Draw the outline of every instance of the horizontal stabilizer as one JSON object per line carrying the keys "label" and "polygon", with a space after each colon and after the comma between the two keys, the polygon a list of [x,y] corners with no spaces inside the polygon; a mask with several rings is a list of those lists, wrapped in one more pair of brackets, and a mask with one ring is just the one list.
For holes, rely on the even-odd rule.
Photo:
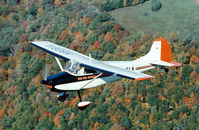
{"label": "horizontal stabilizer", "polygon": [[168,62],[167,62],[160,60],[158,61],[150,61],[150,64],[155,65],[165,66],[172,67],[177,67],[181,66],[181,64],[177,62],[171,61],[170,63]]}

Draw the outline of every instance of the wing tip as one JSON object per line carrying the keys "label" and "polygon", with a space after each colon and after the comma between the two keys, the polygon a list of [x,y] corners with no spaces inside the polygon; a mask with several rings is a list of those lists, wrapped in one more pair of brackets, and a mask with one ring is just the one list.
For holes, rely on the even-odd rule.
{"label": "wing tip", "polygon": [[153,77],[149,77],[139,78],[134,79],[137,81],[141,81],[149,79],[154,79],[156,77],[151,76]]}

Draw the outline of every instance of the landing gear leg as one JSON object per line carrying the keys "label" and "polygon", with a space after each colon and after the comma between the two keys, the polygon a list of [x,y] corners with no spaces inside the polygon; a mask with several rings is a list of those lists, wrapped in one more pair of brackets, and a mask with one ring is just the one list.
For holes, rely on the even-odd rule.
{"label": "landing gear leg", "polygon": [[88,101],[82,101],[81,94],[80,96],[80,91],[77,91],[78,96],[80,101],[78,104],[78,108],[81,110],[83,110],[87,108],[90,104],[92,102]]}
{"label": "landing gear leg", "polygon": [[81,110],[85,109],[86,108],[90,105],[91,102],[89,101],[82,101],[81,96],[79,91],[89,84],[102,75],[102,73],[99,74],[89,82],[84,85],[77,91],[80,101],[78,104],[78,108]]}
{"label": "landing gear leg", "polygon": [[80,96],[80,91],[77,91],[79,99],[80,99],[80,102],[82,102],[81,95]]}

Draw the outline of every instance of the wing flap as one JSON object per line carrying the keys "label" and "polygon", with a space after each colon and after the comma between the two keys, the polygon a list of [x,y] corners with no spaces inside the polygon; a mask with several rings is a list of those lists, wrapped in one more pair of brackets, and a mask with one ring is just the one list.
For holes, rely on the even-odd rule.
{"label": "wing flap", "polygon": [[47,41],[39,41],[35,42],[31,42],[31,44],[53,55],[61,58],[67,60],[73,60],[79,62],[82,66],[97,70],[103,72],[126,78],[133,79],[145,79],[154,78],[154,77],[149,75],[133,71],[129,70],[119,67],[107,64],[103,62],[84,55],[69,49],[55,44]]}

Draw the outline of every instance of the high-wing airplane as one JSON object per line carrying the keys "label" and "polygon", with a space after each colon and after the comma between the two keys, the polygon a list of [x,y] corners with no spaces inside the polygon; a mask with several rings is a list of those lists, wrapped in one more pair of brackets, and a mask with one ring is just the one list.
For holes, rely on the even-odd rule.
{"label": "high-wing airplane", "polygon": [[[47,72],[48,70],[46,68],[46,73],[44,79],[41,83],[46,85],[52,91],[60,92],[56,97],[60,100],[65,100],[68,95],[67,91],[77,91],[80,101],[78,104],[78,108],[83,109],[90,105],[90,101],[82,101],[80,91],[81,90],[92,88],[114,81],[118,80],[122,78],[126,78],[138,81],[149,79],[156,77],[141,73],[154,68],[158,66],[177,67],[181,65],[181,64],[177,62],[171,61],[172,57],[170,46],[166,40],[161,37],[153,42],[152,46],[149,52],[144,56],[137,59],[133,61],[100,61],[95,59],[90,56],[87,56],[74,51],[47,41],[39,41],[31,42],[31,44],[55,56],[55,58],[62,72],[48,76]],[[64,69],[58,58],[65,59],[63,60],[69,61]]]}

